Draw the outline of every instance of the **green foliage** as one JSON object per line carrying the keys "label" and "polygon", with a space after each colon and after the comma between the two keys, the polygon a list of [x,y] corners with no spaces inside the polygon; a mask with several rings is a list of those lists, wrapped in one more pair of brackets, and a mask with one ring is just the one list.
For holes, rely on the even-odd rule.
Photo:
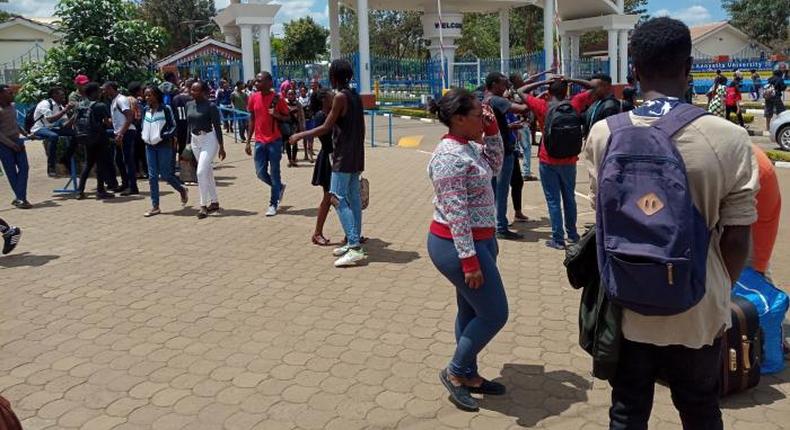
{"label": "green foliage", "polygon": [[317,24],[312,17],[308,16],[294,20],[284,25],[284,33],[283,42],[281,50],[282,60],[287,61],[316,59],[326,55],[327,51],[327,38],[329,34],[329,30]]}
{"label": "green foliage", "polygon": [[168,54],[183,48],[207,36],[211,36],[219,29],[211,20],[216,14],[213,0],[142,0],[140,8],[140,15],[150,24],[163,28],[167,34],[168,38],[166,43],[158,54]]}
{"label": "green foliage", "polygon": [[355,11],[346,7],[341,4],[339,10],[340,33],[341,45],[341,54],[345,55],[354,53],[358,51],[358,32],[357,19]]}
{"label": "green foliage", "polygon": [[[371,10],[368,15],[370,51],[372,55],[393,58],[424,58],[429,55],[423,35],[421,19],[421,13],[417,11],[405,11]],[[341,5],[339,12],[341,47],[341,53],[345,55],[357,52],[358,48],[358,26],[356,13],[352,10]]]}
{"label": "green foliage", "polygon": [[790,48],[790,27],[788,23],[790,19],[790,5],[787,0],[723,0],[722,4],[731,16],[730,23],[756,40],[777,50]]}
{"label": "green foliage", "polygon": [[499,24],[498,15],[494,14],[468,13],[463,17],[462,37],[456,41],[457,48],[456,55],[459,58],[469,57],[488,58],[499,57]]}
{"label": "green foliage", "polygon": [[[0,23],[7,21],[10,19],[11,19],[12,15],[4,11],[1,11],[0,9]],[[1,1],[0,1],[1,4],[3,2]]]}
{"label": "green foliage", "polygon": [[142,80],[151,77],[147,67],[153,58],[153,54],[163,47],[165,39],[164,31],[160,28],[152,26],[139,18],[137,6],[124,0],[60,0],[55,13],[60,22],[59,28],[63,36],[58,46],[51,48],[43,61],[37,64],[28,64],[23,68],[20,78],[22,86],[19,95],[20,101],[36,101],[54,84],[59,84],[69,89],[73,86],[72,79],[78,73],[85,74],[95,81],[114,80],[124,84],[132,80]]}

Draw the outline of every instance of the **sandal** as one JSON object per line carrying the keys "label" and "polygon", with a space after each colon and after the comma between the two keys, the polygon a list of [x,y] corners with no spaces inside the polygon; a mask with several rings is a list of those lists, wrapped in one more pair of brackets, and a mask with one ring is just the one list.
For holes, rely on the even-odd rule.
{"label": "sandal", "polygon": [[182,187],[181,197],[180,202],[181,200],[182,207],[186,207],[186,206],[188,203],[188,189],[184,187],[183,189]]}
{"label": "sandal", "polygon": [[313,244],[320,246],[328,246],[330,245],[330,241],[321,234],[317,234],[319,235],[313,235],[311,239]]}
{"label": "sandal", "polygon": [[144,213],[144,217],[150,217],[161,214],[161,210],[157,207],[158,208],[153,208],[148,211]]}

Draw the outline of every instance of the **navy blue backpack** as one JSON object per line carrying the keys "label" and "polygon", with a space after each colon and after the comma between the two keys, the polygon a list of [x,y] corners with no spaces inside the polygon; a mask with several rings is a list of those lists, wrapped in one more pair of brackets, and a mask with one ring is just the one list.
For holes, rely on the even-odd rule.
{"label": "navy blue backpack", "polygon": [[680,104],[649,127],[633,126],[628,112],[606,118],[611,134],[599,171],[596,203],[597,253],[602,282],[608,297],[625,308],[644,315],[674,315],[684,312],[698,303],[705,293],[706,262],[710,233],[703,217],[693,203],[684,162],[672,139],[674,134],[707,112],[688,104]]}

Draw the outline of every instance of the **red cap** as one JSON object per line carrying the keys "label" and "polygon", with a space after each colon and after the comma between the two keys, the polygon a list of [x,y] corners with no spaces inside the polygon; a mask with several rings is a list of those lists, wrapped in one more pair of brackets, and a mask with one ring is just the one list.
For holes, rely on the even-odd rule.
{"label": "red cap", "polygon": [[81,75],[77,75],[74,79],[74,84],[77,85],[85,85],[90,82],[90,80],[86,75],[80,74]]}

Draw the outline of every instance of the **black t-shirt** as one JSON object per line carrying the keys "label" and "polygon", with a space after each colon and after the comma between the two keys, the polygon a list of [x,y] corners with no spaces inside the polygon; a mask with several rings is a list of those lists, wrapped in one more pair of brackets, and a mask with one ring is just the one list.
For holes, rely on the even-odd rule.
{"label": "black t-shirt", "polygon": [[[319,140],[321,143],[321,150],[328,154],[333,152],[332,136],[331,132],[319,136]],[[326,121],[327,115],[323,111],[319,111],[313,115],[313,119],[315,128],[320,127]]]}
{"label": "black t-shirt", "polygon": [[503,97],[492,95],[487,99],[494,112],[500,131],[504,146],[504,151],[505,155],[509,155],[513,153],[515,149],[515,144],[508,124],[507,115],[511,107],[511,102]]}
{"label": "black t-shirt", "polygon": [[365,129],[364,112],[361,98],[355,90],[345,89],[341,92],[347,97],[347,113],[339,117],[335,125],[335,130],[333,138],[334,150],[332,154],[333,172],[350,173],[359,173],[364,171],[364,145]]}
{"label": "black t-shirt", "polygon": [[775,91],[775,98],[781,98],[782,94],[786,89],[786,85],[781,77],[772,76],[767,82],[774,87]]}
{"label": "black t-shirt", "polygon": [[96,130],[95,128],[94,133],[93,139],[99,140],[107,137],[107,128],[104,123],[110,117],[110,113],[107,104],[100,102],[95,102],[91,107],[91,112],[93,124],[96,124]]}
{"label": "black t-shirt", "polygon": [[171,107],[176,118],[176,122],[186,123],[186,104],[193,99],[189,94],[181,93],[173,97],[171,103]]}

